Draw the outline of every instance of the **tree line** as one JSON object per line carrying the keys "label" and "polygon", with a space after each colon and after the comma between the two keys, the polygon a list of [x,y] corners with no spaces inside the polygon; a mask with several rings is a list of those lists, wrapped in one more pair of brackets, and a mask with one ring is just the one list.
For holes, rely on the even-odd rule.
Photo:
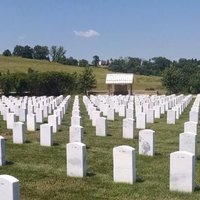
{"label": "tree line", "polygon": [[73,74],[62,72],[37,72],[30,68],[27,73],[12,73],[8,72],[0,75],[0,86],[1,90],[4,95],[9,95],[13,92],[18,95],[25,95],[23,94],[32,95],[56,95],[78,93],[82,93],[87,94],[88,91],[96,87],[96,79],[91,68],[90,67],[86,67],[81,74],[73,73]]}
{"label": "tree line", "polygon": [[12,53],[11,52],[9,49],[4,50],[2,54],[4,56],[17,56],[19,57],[31,59],[46,60],[59,63],[66,65],[71,65],[76,66],[85,67],[89,66],[89,62],[85,59],[78,60],[72,57],[67,58],[65,54],[66,54],[66,50],[61,46],[56,46],[54,45],[50,47],[50,49],[46,46],[37,45],[33,47],[33,48],[27,45],[23,46],[19,45],[16,45]]}

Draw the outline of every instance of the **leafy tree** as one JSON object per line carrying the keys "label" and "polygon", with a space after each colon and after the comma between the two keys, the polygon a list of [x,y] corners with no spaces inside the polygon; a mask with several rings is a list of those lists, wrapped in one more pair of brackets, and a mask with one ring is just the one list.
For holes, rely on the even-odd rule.
{"label": "leafy tree", "polygon": [[18,56],[22,56],[20,57],[32,59],[33,57],[33,49],[29,46],[27,45],[23,47],[24,46],[16,45],[13,52],[13,55]]}
{"label": "leafy tree", "polygon": [[96,78],[94,74],[93,73],[92,69],[90,67],[86,67],[82,73],[80,74],[79,81],[79,88],[81,92],[84,92],[84,94],[87,94],[89,90],[94,89],[92,88],[96,88]]}
{"label": "leafy tree", "polygon": [[171,68],[168,68],[164,71],[162,80],[162,84],[166,87],[169,93],[178,93],[182,91],[184,86],[183,75],[182,71],[180,69],[173,67],[169,67]]}
{"label": "leafy tree", "polygon": [[53,62],[64,63],[65,63],[66,59],[65,55],[66,51],[65,49],[64,51],[64,47],[60,46],[52,46],[50,49],[50,54]]}
{"label": "leafy tree", "polygon": [[32,59],[33,57],[33,50],[30,46],[26,45],[24,48],[22,55],[23,58],[27,58]]}
{"label": "leafy tree", "polygon": [[49,60],[48,54],[49,56],[49,50],[47,46],[44,46],[36,45],[33,50],[33,58],[41,60]]}
{"label": "leafy tree", "polygon": [[82,60],[79,60],[79,66],[82,67],[86,67],[90,64],[89,63],[87,60],[83,59],[80,59]]}
{"label": "leafy tree", "polygon": [[95,55],[94,54],[92,64],[97,67],[100,59],[99,60],[99,56]]}
{"label": "leafy tree", "polygon": [[13,53],[14,56],[22,56],[22,55],[24,51],[24,47],[20,45],[16,45],[14,48]]}
{"label": "leafy tree", "polygon": [[12,54],[9,49],[7,49],[3,52],[3,56],[12,56]]}
{"label": "leafy tree", "polygon": [[70,58],[66,58],[65,62],[63,64],[69,65],[78,66],[78,60],[73,58],[74,57],[68,57]]}

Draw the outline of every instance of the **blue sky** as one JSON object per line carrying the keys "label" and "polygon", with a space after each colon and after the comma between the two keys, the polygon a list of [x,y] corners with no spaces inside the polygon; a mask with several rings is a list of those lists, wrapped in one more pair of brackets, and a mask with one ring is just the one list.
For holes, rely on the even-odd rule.
{"label": "blue sky", "polygon": [[61,45],[67,50],[66,57],[72,56],[78,59],[84,58],[91,61],[93,56],[97,55],[102,59],[116,58],[128,56],[137,57],[148,59],[157,56],[164,56],[170,59],[189,58],[195,58],[200,59],[200,0],[0,0],[0,22],[1,26],[0,33],[0,54],[7,48],[12,50],[16,44],[27,45],[34,47],[36,44],[49,46],[54,45]]}

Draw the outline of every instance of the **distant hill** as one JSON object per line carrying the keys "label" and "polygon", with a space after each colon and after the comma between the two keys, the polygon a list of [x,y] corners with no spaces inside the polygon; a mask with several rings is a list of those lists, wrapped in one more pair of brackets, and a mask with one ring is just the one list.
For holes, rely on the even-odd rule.
{"label": "distant hill", "polygon": [[[0,56],[0,72],[7,72],[9,69],[10,73],[18,72],[27,72],[28,68],[32,68],[34,70],[42,72],[51,71],[61,71],[71,73],[75,72],[79,73],[85,68],[74,66],[64,65],[56,63],[53,63],[48,61],[31,59],[26,59],[18,57],[10,57]],[[160,93],[164,93],[165,91],[161,83],[161,77],[153,76],[149,76],[135,75],[134,78],[134,90],[140,90],[141,92],[144,90],[148,91],[152,91],[153,89],[159,91]],[[94,72],[96,76],[97,82],[97,86],[96,90],[107,90],[107,87],[105,83],[106,74],[109,73],[113,73],[107,69],[98,67],[100,68],[94,68]]]}

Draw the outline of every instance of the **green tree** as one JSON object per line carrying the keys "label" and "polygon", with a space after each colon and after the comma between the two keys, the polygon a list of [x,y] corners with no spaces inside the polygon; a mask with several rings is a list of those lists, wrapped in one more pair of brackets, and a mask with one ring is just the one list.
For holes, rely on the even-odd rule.
{"label": "green tree", "polygon": [[86,67],[90,64],[89,63],[87,60],[83,59],[80,59],[82,60],[79,60],[79,66],[82,67]]}
{"label": "green tree", "polygon": [[92,88],[96,88],[96,78],[94,74],[93,73],[92,69],[90,67],[86,67],[82,73],[80,74],[79,81],[79,87],[80,91],[87,95],[89,90],[94,89]]}
{"label": "green tree", "polygon": [[24,47],[20,45],[16,45],[14,48],[13,53],[14,56],[22,56],[24,49]]}
{"label": "green tree", "polygon": [[95,55],[94,54],[92,64],[97,67],[100,59],[99,60],[99,56]]}
{"label": "green tree", "polygon": [[66,56],[65,58],[66,49],[65,51],[64,47],[60,46],[51,46],[50,51],[50,55],[52,59],[53,62],[64,63],[66,60]]}
{"label": "green tree", "polygon": [[16,45],[13,52],[13,55],[18,56],[22,56],[20,57],[32,59],[33,57],[33,49],[29,46],[27,45],[23,47],[24,46]]}
{"label": "green tree", "polygon": [[12,54],[9,49],[7,49],[3,52],[3,56],[12,56]]}
{"label": "green tree", "polygon": [[173,67],[169,67],[171,68],[166,68],[163,74],[162,81],[163,86],[165,86],[169,93],[179,93],[183,91],[183,87],[185,86],[183,74],[181,70],[182,69],[180,69]]}
{"label": "green tree", "polygon": [[44,46],[36,45],[33,50],[33,56],[35,59],[44,60],[48,60],[49,59],[48,54],[49,56],[49,50],[47,46]]}

